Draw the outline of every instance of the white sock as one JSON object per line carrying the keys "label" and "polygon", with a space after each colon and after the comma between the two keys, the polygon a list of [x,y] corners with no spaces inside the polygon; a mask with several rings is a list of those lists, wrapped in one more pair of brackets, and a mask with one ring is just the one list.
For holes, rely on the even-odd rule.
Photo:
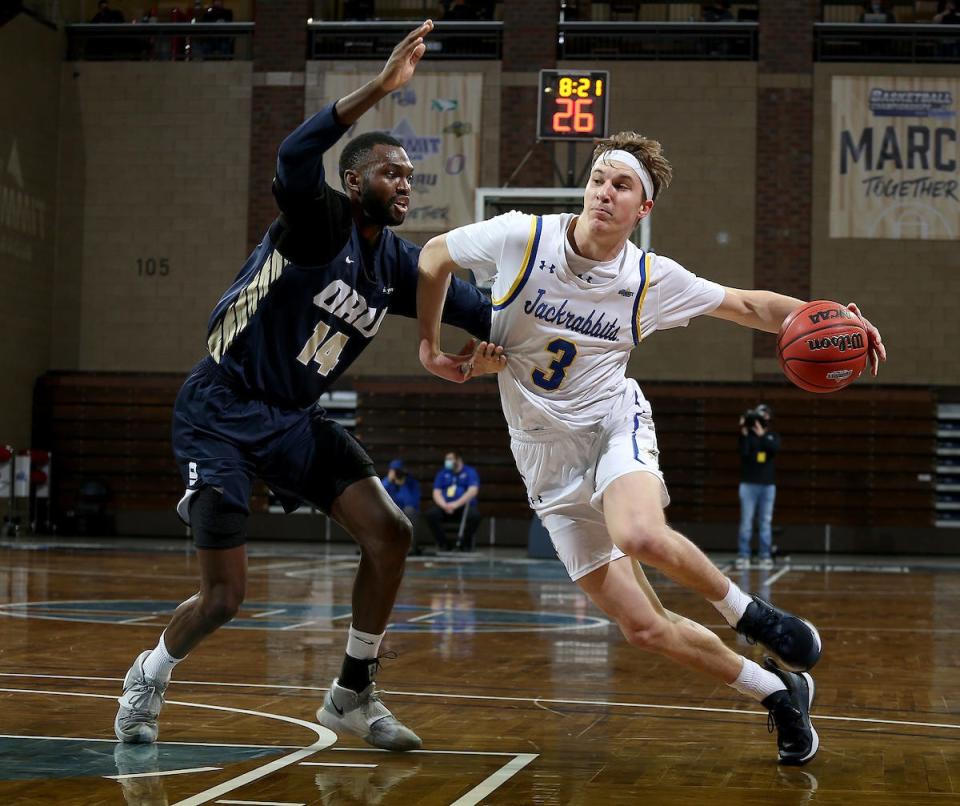
{"label": "white sock", "polygon": [[776,675],[748,659],[743,658],[743,665],[740,673],[736,680],[729,685],[740,693],[753,698],[761,702],[767,697],[777,691],[786,689],[785,683]]}
{"label": "white sock", "polygon": [[143,666],[145,676],[164,684],[168,683],[171,677],[174,666],[184,658],[174,658],[167,649],[164,640],[164,633],[162,633],[157,646],[145,660]]}
{"label": "white sock", "polygon": [[710,602],[720,613],[728,623],[731,626],[735,628],[748,606],[753,600],[750,596],[744,593],[732,580],[729,580],[729,589],[723,600]]}
{"label": "white sock", "polygon": [[353,658],[360,660],[375,659],[378,655],[381,643],[384,637],[385,633],[377,635],[364,632],[355,629],[351,623],[348,635],[348,640],[346,650],[346,654]]}

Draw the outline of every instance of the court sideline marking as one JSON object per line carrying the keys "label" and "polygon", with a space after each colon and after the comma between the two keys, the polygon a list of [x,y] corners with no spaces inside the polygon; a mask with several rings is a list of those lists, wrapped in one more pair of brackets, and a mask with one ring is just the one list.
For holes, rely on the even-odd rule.
{"label": "court sideline marking", "polygon": [[[384,688],[381,693],[388,695],[429,698],[531,703],[536,706],[542,703],[565,705],[575,705],[716,713],[755,716],[766,716],[768,712],[745,709],[596,700],[471,694],[404,691]],[[960,730],[960,724],[956,724],[817,714],[815,720],[821,720],[912,727],[922,727]],[[281,684],[239,683],[183,680],[172,680],[172,684],[205,686],[295,690],[323,692],[329,691],[328,687]],[[9,677],[76,680],[85,681],[121,682],[121,678],[66,675],[54,675],[0,672],[0,677]],[[275,714],[275,718],[307,725],[312,724]],[[76,696],[107,697],[112,695],[79,694]],[[31,691],[26,689],[8,689],[0,688],[0,692],[9,691]],[[58,692],[40,690],[32,693],[58,694]],[[221,708],[218,706],[194,705],[194,707]]]}
{"label": "court sideline marking", "polygon": [[[309,746],[267,763],[172,805],[177,806],[199,806],[246,785],[329,747],[337,741],[337,734],[322,726],[292,717],[268,712],[173,700],[166,700],[167,704],[224,711],[279,720],[304,727],[317,734],[318,740]],[[413,751],[422,753],[462,755],[509,755],[511,759],[454,802],[451,806],[474,806],[538,757],[538,754],[502,752],[466,751]],[[116,700],[114,695],[12,688],[0,688],[0,693],[28,693],[41,695],[72,696]]]}
{"label": "court sideline marking", "polygon": [[[292,717],[260,711],[172,700],[167,700],[166,704],[223,711],[278,720],[303,727],[316,734],[317,742],[255,768],[188,798],[177,802],[172,806],[197,806],[219,797],[327,748],[336,742],[337,738],[334,733],[325,727]],[[13,693],[28,693],[40,695],[72,696],[116,700],[114,695],[41,690],[0,688],[0,692]]]}

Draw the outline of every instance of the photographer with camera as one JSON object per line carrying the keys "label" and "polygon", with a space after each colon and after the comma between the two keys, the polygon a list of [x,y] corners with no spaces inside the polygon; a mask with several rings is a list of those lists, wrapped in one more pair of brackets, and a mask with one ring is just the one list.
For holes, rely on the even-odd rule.
{"label": "photographer with camera", "polygon": [[775,459],[780,447],[780,437],[771,429],[772,411],[766,404],[760,404],[755,408],[747,411],[740,418],[739,446],[741,465],[739,492],[741,511],[737,565],[738,570],[749,567],[752,530],[755,515],[759,522],[759,545],[760,569],[771,569],[773,565],[771,550],[772,537],[771,524],[776,493],[775,478]]}

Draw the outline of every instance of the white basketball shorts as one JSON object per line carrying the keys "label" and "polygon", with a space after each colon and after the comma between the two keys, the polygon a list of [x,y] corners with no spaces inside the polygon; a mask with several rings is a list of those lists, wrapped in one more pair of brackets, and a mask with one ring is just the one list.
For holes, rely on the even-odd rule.
{"label": "white basketball shorts", "polygon": [[521,431],[511,428],[511,445],[518,469],[525,483],[530,504],[549,533],[556,552],[574,581],[596,569],[625,555],[612,543],[603,518],[603,493],[615,479],[633,472],[652,473],[660,482],[662,507],[668,506],[669,497],[659,465],[657,443],[651,408],[634,380],[630,379],[624,395],[596,429],[575,432],[554,430]]}

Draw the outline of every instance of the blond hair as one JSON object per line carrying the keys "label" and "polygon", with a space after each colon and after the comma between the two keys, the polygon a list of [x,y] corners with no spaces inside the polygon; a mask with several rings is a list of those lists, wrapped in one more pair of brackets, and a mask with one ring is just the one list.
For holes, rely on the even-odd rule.
{"label": "blond hair", "polygon": [[592,160],[594,162],[604,153],[611,150],[624,150],[634,155],[650,173],[653,180],[653,198],[657,199],[660,195],[669,185],[672,178],[672,167],[663,154],[661,144],[657,141],[645,137],[635,132],[629,131],[624,131],[613,135],[612,137],[600,140],[595,149]]}

